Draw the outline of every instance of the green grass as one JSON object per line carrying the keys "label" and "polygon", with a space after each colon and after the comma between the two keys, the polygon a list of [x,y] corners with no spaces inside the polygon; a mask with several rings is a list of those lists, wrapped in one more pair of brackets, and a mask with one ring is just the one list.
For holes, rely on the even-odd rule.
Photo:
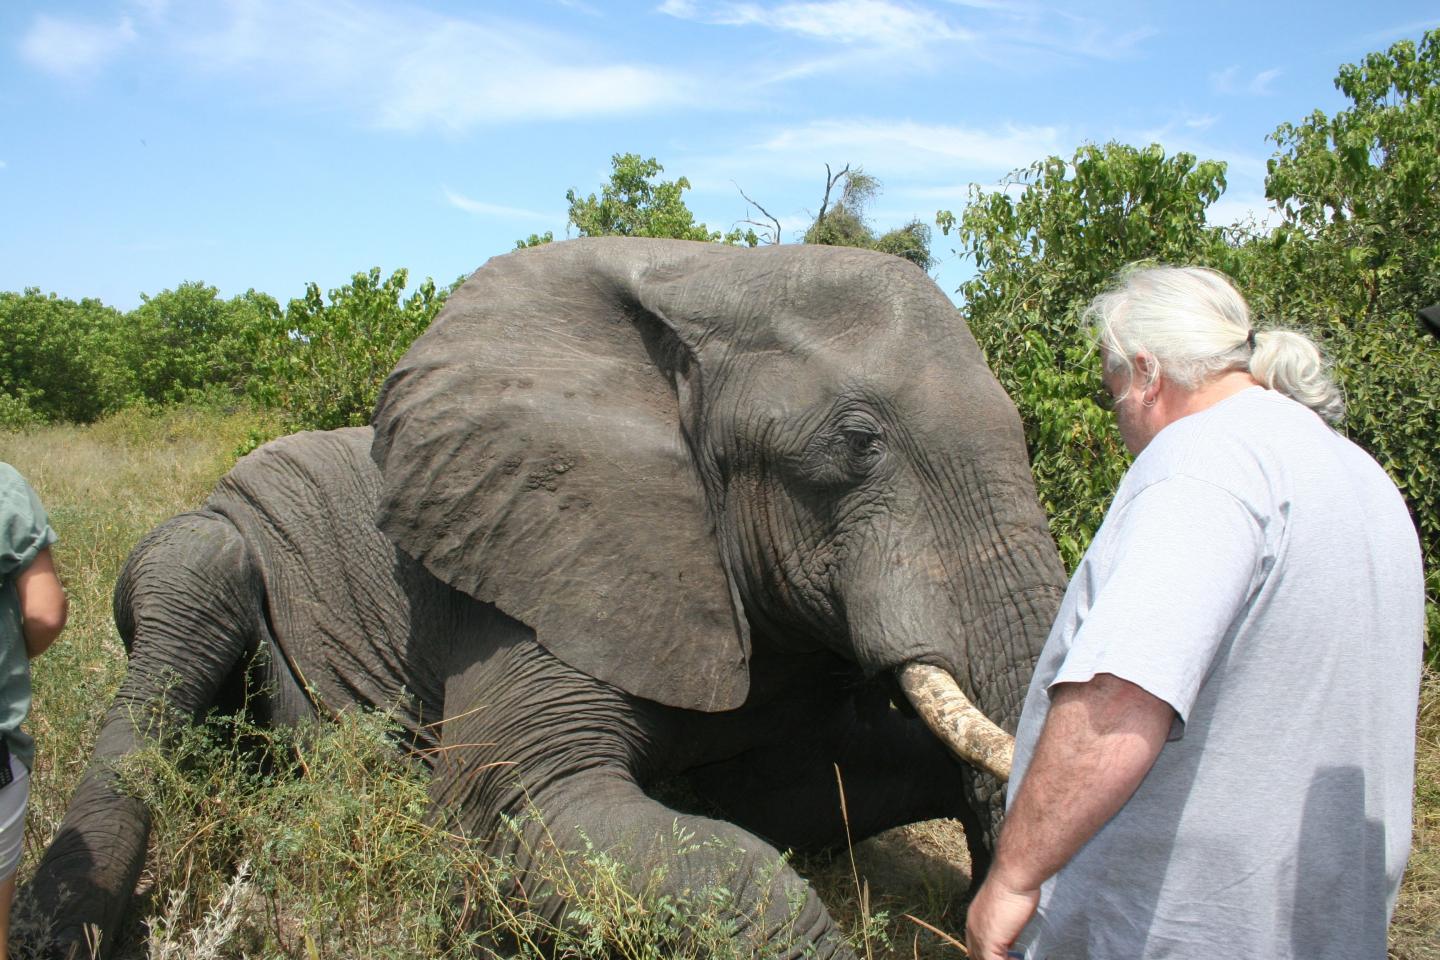
{"label": "green grass", "polygon": [[[246,742],[270,759],[264,764],[234,746],[233,729],[223,725],[177,736],[173,749],[137,758],[126,766],[130,785],[154,804],[155,826],[139,900],[143,925],[123,948],[125,958],[336,957],[471,957],[487,930],[511,942],[507,955],[533,956],[541,942],[561,937],[568,956],[596,956],[601,948],[632,958],[747,953],[727,938],[731,918],[723,890],[701,891],[685,903],[634,895],[625,866],[595,850],[576,863],[549,858],[545,883],[573,899],[584,922],[563,936],[548,928],[525,901],[506,894],[509,864],[486,856],[476,843],[448,832],[429,812],[425,777],[396,753],[382,718],[352,715],[303,735],[243,730]],[[132,545],[157,522],[200,503],[235,455],[272,429],[249,413],[191,410],[121,415],[88,427],[59,426],[0,433],[0,457],[25,473],[45,501],[61,538],[55,553],[71,598],[71,622],[58,644],[34,666],[35,702],[30,723],[39,743],[21,882],[56,829],[124,668],[123,652],[111,622],[110,595],[116,573]],[[964,858],[955,826],[932,823],[857,846],[853,865],[848,853],[796,860],[857,944],[858,953],[875,957],[956,957],[959,952],[903,916],[908,913],[955,935],[962,929],[966,873],[946,862]],[[1440,960],[1440,677],[1426,676],[1419,740],[1414,852],[1391,933],[1391,956],[1400,960]]]}

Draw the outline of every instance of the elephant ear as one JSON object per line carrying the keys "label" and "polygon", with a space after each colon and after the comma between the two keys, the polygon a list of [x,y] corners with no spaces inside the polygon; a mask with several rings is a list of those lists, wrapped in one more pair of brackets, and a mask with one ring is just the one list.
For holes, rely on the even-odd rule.
{"label": "elephant ear", "polygon": [[693,347],[707,331],[674,329],[662,313],[666,296],[680,296],[692,271],[731,263],[741,252],[703,243],[605,238],[551,244],[492,259],[449,297],[442,312],[402,359],[382,389],[375,415],[374,457],[384,478],[377,524],[405,551],[447,584],[533,627],[541,645],[564,662],[633,695],[677,707],[711,711],[738,708],[748,692],[748,625],[718,547],[705,490],[681,422],[691,417],[680,405],[696,403],[700,369]]}

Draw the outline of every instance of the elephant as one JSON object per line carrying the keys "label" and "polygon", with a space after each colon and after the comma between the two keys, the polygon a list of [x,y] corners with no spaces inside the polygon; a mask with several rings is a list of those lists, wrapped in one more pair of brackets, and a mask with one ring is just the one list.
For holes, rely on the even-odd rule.
{"label": "elephant", "polygon": [[[592,845],[647,868],[674,897],[712,881],[735,893],[738,936],[785,956],[852,957],[830,914],[779,851],[831,848],[900,824],[941,817],[960,819],[978,871],[989,861],[1001,813],[1007,751],[1031,671],[1063,592],[1066,577],[1036,495],[1021,422],[955,307],[922,270],[902,259],[859,249],[797,245],[746,249],[675,239],[579,238],[494,257],[459,287],[383,384],[370,426],[283,436],[241,459],[200,508],[165,522],[136,545],[115,585],[115,618],[131,659],[86,771],[25,895],[67,944],[119,926],[145,855],[147,810],[118,786],[114,761],[141,746],[159,709],[196,720],[218,704],[240,703],[260,723],[293,724],[351,707],[391,710],[402,746],[431,766],[431,800],[463,829],[513,856],[541,829],[562,852]],[[705,803],[705,814],[680,811],[653,796],[663,782],[681,782]],[[543,906],[556,923],[567,923],[564,902]],[[718,842],[666,845],[675,834]]]}

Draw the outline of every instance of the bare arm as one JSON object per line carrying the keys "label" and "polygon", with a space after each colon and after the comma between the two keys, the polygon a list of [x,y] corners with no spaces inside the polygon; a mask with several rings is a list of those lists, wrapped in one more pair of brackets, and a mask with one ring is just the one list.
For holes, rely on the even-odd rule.
{"label": "bare arm", "polygon": [[1002,829],[994,865],[968,911],[967,938],[971,958],[1002,960],[1038,904],[1040,885],[1062,867],[1127,802],[1153,764],[1165,742],[1175,714],[1170,705],[1132,683],[1110,674],[1098,674],[1088,682],[1057,685],[1052,692],[1052,703],[1033,758]]}
{"label": "bare arm", "polygon": [[17,576],[16,583],[28,658],[34,659],[46,651],[57,637],[65,625],[68,612],[68,601],[55,569],[49,547],[39,552],[29,566]]}

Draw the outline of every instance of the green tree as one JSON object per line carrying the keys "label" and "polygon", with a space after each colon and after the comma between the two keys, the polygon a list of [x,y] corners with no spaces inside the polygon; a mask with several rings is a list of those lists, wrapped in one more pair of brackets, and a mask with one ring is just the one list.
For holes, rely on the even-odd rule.
{"label": "green tree", "polygon": [[438,289],[429,277],[407,297],[408,271],[400,268],[383,280],[379,267],[354,275],[349,284],[330,291],[328,303],[315,283],[308,284],[304,297],[291,300],[282,314],[275,310],[258,339],[257,378],[251,383],[256,400],[281,411],[291,428],[322,429],[368,424],[381,385],[405,350],[430,324],[451,289]]}
{"label": "green tree", "polygon": [[121,313],[93,299],[74,301],[31,288],[21,294],[0,292],[0,389],[7,422],[18,424],[32,420],[90,422],[125,405],[133,393],[133,379],[122,358],[122,347],[126,340],[125,319]]}
{"label": "green tree", "polygon": [[[612,155],[612,174],[598,196],[592,193],[582,198],[574,188],[567,191],[566,198],[569,203],[569,223],[575,227],[579,236],[625,236],[697,240],[754,246],[759,242],[754,232],[734,229],[724,234],[696,221],[681,195],[692,186],[684,176],[672,181],[657,180],[664,168],[654,158],[642,159],[637,153]],[[517,248],[546,242],[546,237],[533,235],[528,240],[517,242]]]}
{"label": "green tree", "polygon": [[189,399],[210,388],[230,393],[242,393],[253,372],[256,334],[269,326],[279,307],[274,299],[253,290],[227,301],[219,298],[217,289],[199,282],[187,282],[153,296],[142,295],[142,305],[127,316],[128,333],[125,350],[139,396],[154,403],[172,403]]}
{"label": "green tree", "polygon": [[1064,560],[1072,570],[1092,538],[1128,460],[1111,417],[1090,402],[1100,388],[1098,362],[1079,316],[1092,297],[1127,263],[1143,259],[1227,266],[1233,253],[1221,231],[1206,224],[1205,211],[1225,190],[1224,163],[1199,161],[1187,152],[1168,156],[1158,144],[1143,148],[1113,143],[1082,146],[1069,161],[1054,155],[1013,174],[999,190],[972,189],[969,203],[960,218],[941,210],[936,218],[944,233],[957,232],[963,254],[974,258],[977,273],[961,286],[968,322],[997,376],[1018,406],[1025,428],[1039,492]]}
{"label": "green tree", "polygon": [[532,233],[527,238],[516,241],[515,249],[519,250],[551,243],[554,239],[553,232],[547,230],[542,234]]}
{"label": "green tree", "polygon": [[[915,220],[879,235],[866,221],[866,208],[881,191],[882,185],[878,179],[858,168],[852,170],[848,164],[838,172],[832,172],[828,164],[826,186],[819,213],[804,235],[803,243],[859,247],[892,254],[909,260],[926,271],[934,264],[930,254],[930,228],[922,222]],[[841,195],[832,201],[832,194],[838,185]]]}
{"label": "green tree", "polygon": [[1434,605],[1440,593],[1440,415],[1440,346],[1419,329],[1415,311],[1440,300],[1440,216],[1436,216],[1440,177],[1440,30],[1431,30],[1418,45],[1408,39],[1339,69],[1335,84],[1351,104],[1330,118],[1318,110],[1298,124],[1282,123],[1271,137],[1279,149],[1268,165],[1267,196],[1277,204],[1284,221],[1274,232],[1247,245],[1241,268],[1259,315],[1308,330],[1323,343],[1347,398],[1346,432],[1374,455],[1399,486],[1413,511],[1430,564],[1427,580],[1431,603],[1431,658],[1440,663],[1440,617]]}
{"label": "green tree", "polygon": [[1318,110],[1299,124],[1282,123],[1271,137],[1281,150],[1268,163],[1267,196],[1281,207],[1288,228],[1309,238],[1343,239],[1354,251],[1346,258],[1366,276],[1367,310],[1427,304],[1440,298],[1440,221],[1434,211],[1440,185],[1440,29],[1430,31],[1418,45],[1408,40],[1394,44],[1386,53],[1371,53],[1359,64],[1343,65],[1334,83],[1352,104],[1330,118]]}

